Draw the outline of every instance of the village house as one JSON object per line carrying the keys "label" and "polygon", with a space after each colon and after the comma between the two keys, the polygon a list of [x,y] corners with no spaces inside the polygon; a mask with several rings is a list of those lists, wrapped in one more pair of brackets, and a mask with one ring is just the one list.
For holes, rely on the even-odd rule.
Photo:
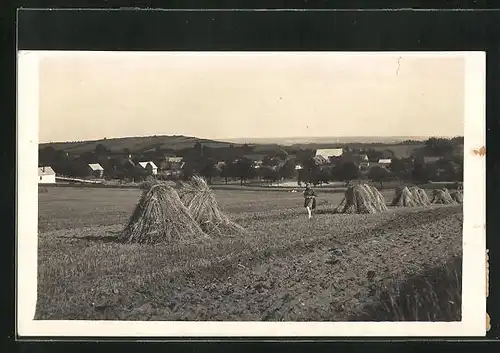
{"label": "village house", "polygon": [[44,166],[42,167],[38,167],[38,183],[41,184],[52,184],[56,183],[56,174],[53,169],[49,166]]}
{"label": "village house", "polygon": [[387,159],[388,158],[384,159],[379,159],[377,163],[377,165],[383,167],[388,168],[390,167],[392,163],[392,159]]}
{"label": "village house", "polygon": [[88,163],[89,172],[93,177],[98,178],[102,178],[104,174],[104,168],[98,163],[90,163],[89,165]]}
{"label": "village house", "polygon": [[252,162],[254,163],[253,164],[255,169],[259,169],[262,168],[263,164],[263,161],[261,160],[256,160]]}
{"label": "village house", "polygon": [[237,163],[243,160],[247,160],[251,162],[253,167],[257,169],[261,168],[263,164],[263,155],[257,154],[245,154],[242,156],[234,159],[233,163]]}
{"label": "village house", "polygon": [[175,157],[165,157],[163,162],[162,163],[162,170],[171,171],[177,171],[183,168],[184,164],[183,157],[173,156]]}
{"label": "village house", "polygon": [[359,157],[360,161],[364,162],[368,162],[369,160],[369,158],[367,154],[360,154]]}
{"label": "village house", "polygon": [[357,165],[360,170],[365,170],[369,168],[369,167],[373,164],[369,162],[369,157],[365,154],[361,154],[357,152],[346,152],[341,155],[341,156],[333,158],[332,160],[333,164],[338,165],[340,165],[346,163],[353,163]]}
{"label": "village house", "polygon": [[175,163],[179,164],[182,163],[183,159],[183,157],[173,156],[168,156],[170,157],[165,157],[165,159],[167,162],[175,164]]}
{"label": "village house", "polygon": [[359,164],[359,169],[363,172],[364,172],[368,171],[370,167],[372,164],[368,161],[361,161]]}
{"label": "village house", "polygon": [[251,161],[254,166],[256,162],[261,163],[263,160],[263,156],[259,154],[245,154],[245,155],[238,157],[233,160],[234,163],[237,163],[243,160],[247,160]]}
{"label": "village house", "polygon": [[315,155],[315,162],[323,164],[328,163],[332,161],[332,159],[337,159],[343,155],[343,149],[341,148],[336,148],[332,149],[317,149]]}
{"label": "village house", "polygon": [[182,157],[163,157],[152,162],[157,166],[157,174],[160,178],[169,177],[180,177],[185,164]]}
{"label": "village house", "polygon": [[150,161],[145,161],[143,162],[139,162],[138,165],[149,172],[149,173],[153,175],[157,175],[158,173],[158,168],[154,162]]}
{"label": "village house", "polygon": [[220,172],[224,169],[226,165],[227,165],[225,161],[218,161],[215,165],[215,169]]}
{"label": "village house", "polygon": [[315,164],[318,165],[324,165],[329,163],[329,159],[325,157],[322,155],[315,155],[313,158]]}
{"label": "village house", "polygon": [[280,161],[275,165],[271,167],[271,168],[276,171],[280,170],[284,167],[285,163],[284,161]]}
{"label": "village house", "polygon": [[423,158],[423,162],[426,164],[432,164],[437,162],[442,159],[441,158],[440,156],[424,156]]}

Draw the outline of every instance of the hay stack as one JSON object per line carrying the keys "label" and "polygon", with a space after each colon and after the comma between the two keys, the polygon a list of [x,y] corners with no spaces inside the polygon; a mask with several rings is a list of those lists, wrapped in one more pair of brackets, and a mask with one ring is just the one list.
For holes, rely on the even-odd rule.
{"label": "hay stack", "polygon": [[413,196],[415,203],[419,206],[428,206],[432,203],[431,202],[427,193],[425,190],[416,186],[414,186],[409,189],[410,191]]}
{"label": "hay stack", "polygon": [[345,197],[341,203],[336,209],[335,212],[340,213],[358,213],[362,214],[375,213],[386,211],[387,209],[383,195],[374,187],[366,184],[361,184],[357,185],[350,185],[346,191]]}
{"label": "hay stack", "polygon": [[230,220],[228,216],[222,212],[218,205],[214,192],[210,188],[204,178],[195,175],[190,183],[182,183],[181,194],[181,199],[184,204],[192,215],[194,220],[198,223],[203,231],[212,235],[233,235],[244,232],[244,228]]}
{"label": "hay stack", "polygon": [[391,204],[391,206],[403,207],[416,207],[417,205],[414,199],[414,197],[410,190],[405,186],[406,187],[396,189],[395,197],[394,198]]}
{"label": "hay stack", "polygon": [[396,193],[391,205],[393,206],[406,207],[413,207],[426,206],[430,205],[430,201],[426,191],[418,187],[415,186],[410,188],[406,187],[400,188],[396,190]]}
{"label": "hay stack", "polygon": [[453,200],[457,203],[463,204],[463,194],[462,190],[456,190],[450,194]]}
{"label": "hay stack", "polygon": [[371,185],[367,185],[367,186],[371,191],[374,197],[377,204],[381,206],[380,207],[382,211],[386,211],[387,209],[386,202],[385,198],[376,187]]}
{"label": "hay stack", "polygon": [[434,190],[433,195],[432,203],[435,204],[454,204],[455,202],[451,196],[448,190],[449,189],[444,188],[442,189],[438,189]]}
{"label": "hay stack", "polygon": [[176,191],[165,184],[156,181],[150,183],[149,188],[142,184],[143,192],[139,202],[130,219],[128,224],[119,237],[121,241],[128,243],[145,243],[150,244],[162,242],[185,240],[205,239],[209,237],[200,228],[180,199]]}
{"label": "hay stack", "polygon": [[148,176],[139,186],[140,189],[144,191],[145,191],[149,190],[152,186],[157,184],[160,183],[158,180],[151,176]]}

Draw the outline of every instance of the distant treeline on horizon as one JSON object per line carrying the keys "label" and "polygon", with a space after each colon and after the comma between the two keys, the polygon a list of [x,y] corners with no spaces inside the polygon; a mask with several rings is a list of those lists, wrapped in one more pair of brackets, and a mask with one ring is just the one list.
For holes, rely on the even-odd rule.
{"label": "distant treeline on horizon", "polygon": [[183,135],[147,135],[145,136],[134,136],[118,137],[95,139],[40,142],[39,145],[67,144],[100,142],[117,140],[138,139],[177,138],[188,139],[203,142],[204,141],[225,144],[267,144],[288,146],[299,145],[306,145],[329,144],[329,145],[340,144],[344,145],[349,144],[423,144],[428,138],[438,138],[454,140],[455,139],[463,139],[463,136],[390,136],[386,137],[366,136],[323,137],[290,137],[238,138],[214,139],[201,138]]}

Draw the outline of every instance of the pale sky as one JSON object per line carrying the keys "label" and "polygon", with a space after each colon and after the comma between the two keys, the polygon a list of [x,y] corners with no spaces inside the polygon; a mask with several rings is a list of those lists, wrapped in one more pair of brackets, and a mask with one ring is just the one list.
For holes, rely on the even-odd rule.
{"label": "pale sky", "polygon": [[139,55],[131,53],[82,53],[45,57],[40,61],[40,142],[71,141],[131,136],[164,135],[184,135],[215,139],[235,138],[357,136],[463,136],[465,59],[457,56],[420,57],[389,54],[382,56],[275,53],[192,54],[188,53],[165,53],[153,55]]}

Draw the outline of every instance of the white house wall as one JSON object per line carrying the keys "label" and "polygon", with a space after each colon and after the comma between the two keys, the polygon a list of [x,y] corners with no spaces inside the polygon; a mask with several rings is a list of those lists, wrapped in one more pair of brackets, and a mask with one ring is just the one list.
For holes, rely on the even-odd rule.
{"label": "white house wall", "polygon": [[39,176],[39,179],[38,183],[41,184],[52,184],[56,183],[55,175],[41,175],[43,176]]}

